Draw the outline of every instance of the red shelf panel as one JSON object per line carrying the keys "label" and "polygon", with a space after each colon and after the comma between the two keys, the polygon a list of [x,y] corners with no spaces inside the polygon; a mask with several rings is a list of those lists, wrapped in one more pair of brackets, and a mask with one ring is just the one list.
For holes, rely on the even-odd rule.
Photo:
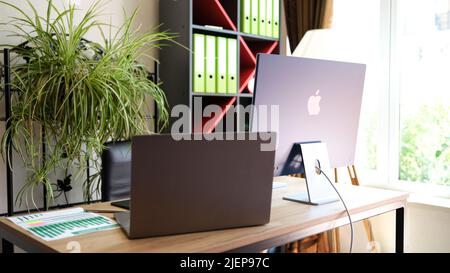
{"label": "red shelf panel", "polygon": [[275,42],[271,45],[273,46],[271,46],[263,53],[272,54],[274,52],[277,47],[279,43],[280,42]]}
{"label": "red shelf panel", "polygon": [[228,14],[219,0],[193,0],[194,10],[194,24],[201,25],[211,25],[218,26],[235,31],[237,31],[237,28],[235,24]]}
{"label": "red shelf panel", "polygon": [[[248,68],[246,69],[242,69],[241,71],[240,82],[240,86],[239,93],[241,93],[245,91],[247,87],[249,81],[255,76],[256,70],[255,68]],[[247,89],[249,92],[251,91]]]}
{"label": "red shelf panel", "polygon": [[256,60],[255,56],[251,50],[248,46],[245,40],[241,37],[240,38],[240,78],[239,93],[243,93],[246,88],[249,81],[254,77],[256,66]]}
{"label": "red shelf panel", "polygon": [[224,117],[231,107],[233,106],[237,99],[237,97],[233,97],[227,101],[222,105],[221,106],[221,112],[219,115],[211,117],[204,117],[201,125],[197,124],[194,124],[193,129],[194,133],[212,133],[217,126]]}
{"label": "red shelf panel", "polygon": [[278,45],[277,41],[273,42],[263,41],[246,41],[240,36],[241,50],[241,60],[240,77],[239,94],[247,90],[249,93],[253,93],[247,88],[247,86],[250,80],[255,76],[256,64],[256,54],[261,53],[272,54]]}
{"label": "red shelf panel", "polygon": [[277,48],[278,44],[278,42],[277,41],[273,42],[261,41],[248,41],[246,43],[248,47],[251,51],[254,57],[259,53],[263,53],[270,54]]}
{"label": "red shelf panel", "polygon": [[256,60],[255,56],[252,51],[249,47],[245,41],[241,36],[240,38],[240,53],[241,58],[240,63],[241,61],[241,67],[252,67],[256,65]]}

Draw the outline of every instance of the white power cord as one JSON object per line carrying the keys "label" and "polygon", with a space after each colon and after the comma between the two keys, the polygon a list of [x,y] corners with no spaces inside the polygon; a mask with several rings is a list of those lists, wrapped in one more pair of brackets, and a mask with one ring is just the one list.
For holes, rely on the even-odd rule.
{"label": "white power cord", "polygon": [[322,170],[319,166],[316,166],[317,170],[322,174],[324,175],[331,185],[336,192],[340,199],[345,209],[349,220],[351,233],[350,246],[349,254],[350,253],[352,253],[353,241],[354,234],[353,225],[352,219],[348,209],[342,197],[332,181],[329,178]]}

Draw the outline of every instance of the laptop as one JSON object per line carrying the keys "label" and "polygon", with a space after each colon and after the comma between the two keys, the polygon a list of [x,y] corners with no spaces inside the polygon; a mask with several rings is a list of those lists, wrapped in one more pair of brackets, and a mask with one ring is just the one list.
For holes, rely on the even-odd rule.
{"label": "laptop", "polygon": [[[260,140],[257,133],[227,133],[225,137],[232,140],[193,140],[195,135],[180,135],[184,140],[176,140],[170,135],[137,136],[132,139],[132,155],[130,212],[115,213],[115,217],[130,239],[168,235],[268,224],[270,218],[274,157],[275,151],[261,151],[261,145],[269,141]],[[270,133],[270,138],[275,139],[276,134]],[[218,138],[224,134],[215,134]]]}
{"label": "laptop", "polygon": [[342,62],[296,57],[291,57],[275,55],[259,54],[257,58],[257,67],[254,97],[255,108],[251,125],[251,131],[263,130],[255,117],[258,106],[279,106],[279,117],[276,124],[270,124],[263,129],[277,133],[278,142],[275,161],[275,176],[304,173],[303,164],[296,164],[295,160],[299,157],[298,149],[294,143],[320,141],[326,143],[329,155],[330,167],[335,168],[353,165],[355,153],[360,114],[364,85],[366,65],[362,64]]}

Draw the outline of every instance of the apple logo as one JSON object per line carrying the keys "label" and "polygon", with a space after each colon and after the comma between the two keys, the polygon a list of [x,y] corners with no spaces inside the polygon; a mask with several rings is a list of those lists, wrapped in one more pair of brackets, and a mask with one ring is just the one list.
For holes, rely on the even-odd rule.
{"label": "apple logo", "polygon": [[308,109],[309,115],[313,116],[314,115],[318,115],[320,112],[321,111],[320,106],[321,96],[319,96],[320,90],[317,90],[316,94],[315,92],[315,96],[311,96],[308,101]]}

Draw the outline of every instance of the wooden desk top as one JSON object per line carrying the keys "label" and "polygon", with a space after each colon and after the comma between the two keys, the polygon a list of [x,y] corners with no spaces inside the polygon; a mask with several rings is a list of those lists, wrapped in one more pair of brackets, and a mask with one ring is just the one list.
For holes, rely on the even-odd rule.
{"label": "wooden desk top", "polygon": [[[282,197],[289,193],[297,193],[305,190],[305,184],[302,179],[286,177],[279,177],[275,181],[287,183],[289,187],[274,189],[273,194],[271,217],[270,223],[260,226],[169,236],[133,240],[129,240],[121,229],[93,233],[56,241],[46,242],[23,230],[13,224],[5,218],[0,219],[0,232],[3,237],[27,251],[38,252],[69,252],[68,243],[73,242],[79,243],[82,252],[219,252],[223,252],[242,249],[251,246],[263,249],[273,243],[282,244],[343,225],[348,224],[347,216],[341,203],[337,202],[319,206],[311,206],[283,200]],[[338,188],[346,202],[354,222],[400,208],[405,207],[408,194],[400,192],[338,184]],[[92,210],[99,209],[120,210],[107,202],[84,206],[84,208]],[[103,214],[112,218],[113,214]]]}

